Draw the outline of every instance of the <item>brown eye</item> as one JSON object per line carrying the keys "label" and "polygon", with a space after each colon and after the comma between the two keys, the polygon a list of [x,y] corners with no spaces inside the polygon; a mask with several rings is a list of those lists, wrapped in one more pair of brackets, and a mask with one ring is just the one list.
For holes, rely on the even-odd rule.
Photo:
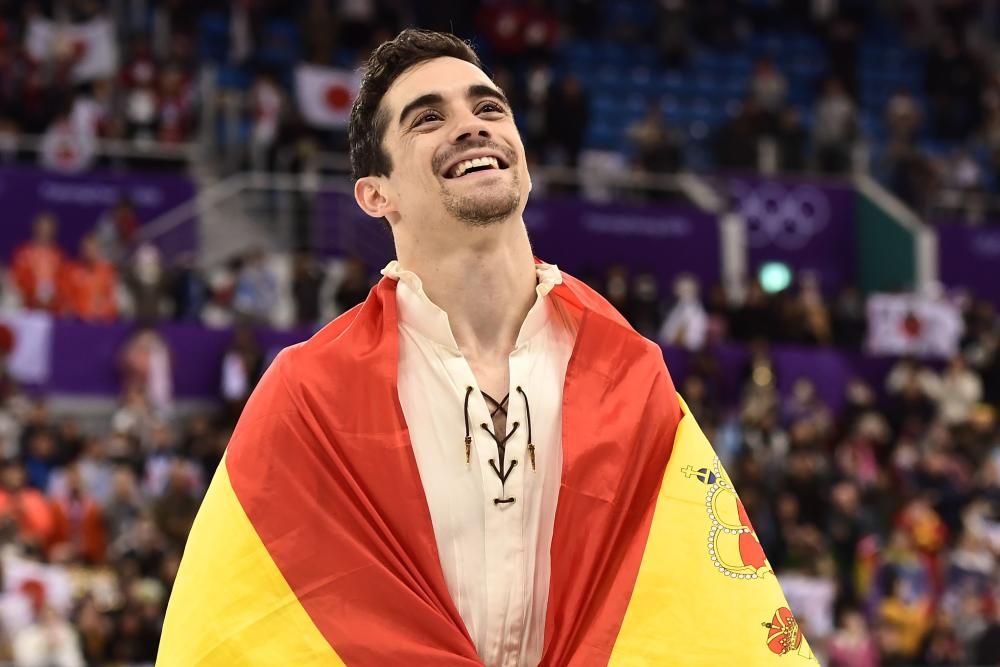
{"label": "brown eye", "polygon": [[486,102],[479,107],[479,112],[504,113],[504,108],[497,103],[493,102]]}
{"label": "brown eye", "polygon": [[437,112],[430,111],[424,113],[417,117],[416,121],[413,126],[418,126],[427,122],[433,122],[431,121],[441,120],[441,116]]}

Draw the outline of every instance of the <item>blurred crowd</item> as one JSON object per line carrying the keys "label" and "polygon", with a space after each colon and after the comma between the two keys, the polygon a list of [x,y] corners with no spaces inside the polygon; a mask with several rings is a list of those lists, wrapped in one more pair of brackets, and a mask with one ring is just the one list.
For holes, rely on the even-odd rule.
{"label": "blurred crowd", "polygon": [[1000,551],[1000,357],[997,319],[971,316],[961,353],[942,366],[902,358],[877,385],[856,378],[846,386],[844,407],[834,413],[810,379],[798,378],[787,395],[777,393],[778,372],[762,339],[754,345],[737,409],[731,412],[719,398],[718,363],[709,352],[695,354],[691,371],[677,387],[699,420],[734,480],[756,532],[784,588],[792,609],[822,664],[834,667],[874,667],[878,665],[985,665],[1000,662],[1000,578],[995,564]]}
{"label": "blurred crowd", "polygon": [[[844,406],[835,412],[808,378],[796,378],[790,393],[778,394],[779,376],[767,348],[777,343],[858,348],[864,333],[864,307],[857,291],[849,287],[829,303],[808,273],[787,289],[772,294],[754,281],[736,303],[716,286],[704,298],[694,277],[680,276],[667,295],[655,276],[615,264],[602,273],[582,275],[645,335],[690,353],[690,364],[677,386],[719,451],[815,652],[830,666],[993,664],[1000,659],[1000,580],[994,570],[1000,547],[1000,323],[994,306],[970,298],[963,305],[964,331],[959,354],[944,363],[902,359],[875,385],[856,379],[847,386]],[[34,237],[18,249],[12,264],[13,288],[24,305],[90,321],[134,315],[143,325],[185,316],[215,327],[237,326],[221,365],[219,407],[208,414],[181,414],[172,397],[172,355],[154,328],[139,327],[120,352],[122,395],[113,416],[95,427],[51,415],[44,399],[28,398],[6,372],[0,376],[0,655],[23,665],[140,664],[152,660],[166,600],[188,529],[244,402],[269,360],[249,325],[266,323],[277,300],[289,299],[300,322],[321,321],[325,275],[308,256],[297,256],[284,283],[262,252],[252,252],[211,278],[163,279],[171,288],[147,293],[153,248],[121,255],[117,233],[131,228],[125,201],[82,241],[80,256],[72,260],[55,242],[56,222],[45,213],[36,220]],[[723,400],[714,348],[728,341],[742,341],[752,350],[736,404]],[[357,258],[344,263],[331,296],[338,312],[364,299],[376,275]],[[124,302],[112,298],[120,288],[132,293]]]}
{"label": "blurred crowd", "polygon": [[[78,170],[98,163],[95,139],[121,139],[136,145],[186,145],[199,137],[224,152],[227,166],[293,170],[314,162],[321,152],[345,150],[345,128],[312,126],[297,103],[294,67],[304,62],[348,71],[361,65],[372,47],[407,25],[451,30],[472,38],[514,106],[532,163],[575,167],[587,153],[617,153],[637,174],[669,174],[685,168],[844,172],[869,169],[903,199],[922,211],[937,201],[940,191],[972,196],[983,215],[987,194],[996,192],[1000,170],[1000,72],[994,58],[1000,19],[992,3],[969,0],[888,0],[878,3],[850,0],[804,3],[788,0],[631,3],[632,14],[593,0],[415,3],[378,0],[277,2],[272,0],[238,2],[177,0],[52,0],[28,2],[0,1],[0,160],[18,158],[18,135],[41,136],[38,158],[53,169]],[[695,78],[691,64],[700,53],[747,54],[754,36],[774,34],[820,43],[825,67],[806,82],[788,72],[790,64],[759,54],[744,83],[730,93],[724,114],[691,124],[668,113],[665,99],[649,94],[646,114],[625,120],[613,147],[590,145],[596,83],[581,81],[566,65],[566,51],[579,43],[618,44],[655,50],[657,74],[673,71]],[[892,95],[870,99],[863,93],[861,49],[880,45],[873,25],[890,23],[921,77],[916,86],[894,83]],[[51,26],[106,24],[116,46],[113,67],[79,73],[91,56],[78,40],[60,38]],[[221,35],[205,29],[208,17],[224,22]],[[211,65],[221,78],[207,88],[203,76]]]}
{"label": "blurred crowd", "polygon": [[[645,321],[664,342],[690,349],[690,364],[677,386],[714,445],[739,490],[750,519],[781,581],[798,620],[822,664],[834,666],[997,664],[1000,659],[1000,583],[995,566],[1000,546],[1000,324],[992,307],[976,303],[967,310],[961,352],[945,364],[900,359],[876,385],[857,379],[848,384],[843,407],[834,412],[809,379],[797,378],[787,395],[776,391],[780,378],[768,345],[782,339],[781,312],[811,307],[808,283],[782,297],[761,293],[753,306],[727,313],[702,306],[694,278],[682,277],[665,318],[647,318],[650,276],[631,278],[618,266],[594,284],[641,329]],[[122,396],[111,418],[89,426],[52,414],[44,399],[27,397],[5,372],[0,383],[0,655],[18,665],[149,664],[154,657],[164,610],[188,530],[245,400],[267,363],[250,328],[238,328],[222,363],[221,392],[225,402],[209,413],[181,413],[171,399],[171,355],[153,329],[139,329],[121,350]],[[722,398],[715,348],[717,331],[731,325],[752,349],[735,405]],[[356,296],[368,290],[365,270]],[[799,311],[792,319],[813,319]]]}
{"label": "blurred crowd", "polygon": [[[892,17],[926,59],[921,90],[896,90],[885,107],[883,146],[871,164],[898,195],[919,208],[939,186],[973,194],[995,190],[1000,154],[1000,75],[991,57],[991,3],[963,0],[860,2],[738,2],[673,0],[658,2],[650,25],[605,21],[602,4],[590,0],[404,3],[369,0],[346,2],[88,0],[0,1],[0,160],[24,158],[12,138],[26,134],[42,137],[40,160],[51,167],[74,171],[100,162],[93,145],[98,138],[181,145],[194,140],[206,101],[198,97],[200,16],[213,12],[229,17],[227,61],[251,73],[246,104],[236,110],[249,127],[241,160],[272,167],[276,150],[287,146],[300,162],[325,149],[343,149],[343,135],[309,128],[296,108],[287,73],[263,58],[270,20],[294,22],[305,62],[356,66],[371,46],[410,23],[478,35],[483,54],[516,107],[532,163],[573,166],[584,161],[593,92],[557,67],[561,47],[577,39],[653,44],[663,70],[682,67],[701,49],[736,50],[755,32],[773,26],[821,35],[831,67],[818,81],[811,109],[792,106],[784,63],[765,57],[754,64],[744,96],[708,138],[712,160],[720,168],[843,171],[852,169],[868,136],[862,126],[857,62],[864,26],[876,11]],[[865,300],[855,287],[830,296],[807,274],[774,294],[753,279],[735,295],[686,275],[665,286],[653,275],[617,263],[581,275],[647,337],[688,351],[690,364],[676,383],[724,462],[815,654],[829,666],[1000,664],[1000,319],[994,306],[967,296],[961,299],[964,330],[958,354],[942,363],[902,359],[878,382],[853,380],[836,411],[807,378],[781,378],[768,347],[776,343],[861,350],[866,330]],[[121,394],[109,419],[87,424],[55,413],[44,397],[26,395],[0,362],[0,661],[27,667],[152,664],[166,603],[189,528],[244,402],[269,361],[252,326],[318,325],[364,300],[379,270],[354,257],[327,263],[305,251],[282,257],[258,248],[206,271],[189,258],[168,265],[154,246],[134,246],[139,222],[131,202],[124,198],[73,248],[60,245],[59,220],[42,211],[0,280],[0,307],[37,309],[88,322],[136,321],[140,325],[120,351]],[[172,355],[154,325],[181,320],[235,330],[220,366],[219,405],[209,411],[183,412],[172,397]],[[653,101],[644,117],[628,125],[621,151],[637,173],[668,174],[690,165],[692,136]],[[121,50],[113,72],[81,83],[72,73],[86,54],[66,43],[42,59],[32,55],[25,40],[45,22],[110,23]],[[724,398],[713,348],[735,340],[751,349],[737,402]],[[10,347],[0,326],[0,360]],[[928,151],[928,139],[951,148]],[[794,389],[781,395],[779,379]]]}
{"label": "blurred crowd", "polygon": [[[181,3],[164,3],[155,23],[143,13],[148,3],[101,2],[96,0],[57,0],[22,2],[0,1],[0,157],[5,161],[36,156],[41,164],[60,171],[79,171],[100,164],[102,158],[97,145],[98,140],[124,140],[139,148],[147,144],[180,145],[192,140],[198,119],[196,109],[197,55],[189,22],[193,17]],[[39,140],[36,150],[17,141],[26,134]],[[85,26],[86,32],[59,32],[64,26]]]}
{"label": "blurred crowd", "polygon": [[58,220],[49,212],[40,212],[33,223],[33,235],[16,249],[0,280],[0,303],[8,312],[20,309],[39,310],[88,322],[131,320],[146,326],[168,321],[200,322],[216,330],[237,325],[279,326],[317,325],[362,302],[373,283],[372,271],[357,257],[324,263],[305,250],[289,258],[253,249],[209,270],[203,270],[187,256],[171,264],[164,261],[155,245],[135,245],[134,238],[139,225],[131,202],[123,198],[82,238],[75,255],[58,242]]}

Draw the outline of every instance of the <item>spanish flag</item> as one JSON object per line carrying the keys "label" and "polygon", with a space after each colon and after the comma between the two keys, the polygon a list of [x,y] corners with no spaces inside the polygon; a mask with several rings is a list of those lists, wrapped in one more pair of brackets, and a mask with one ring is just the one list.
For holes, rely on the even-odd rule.
{"label": "spanish flag", "polygon": [[[194,525],[169,603],[157,661],[159,667],[304,666],[482,666],[444,582],[427,505],[395,388],[399,345],[394,280],[382,279],[364,303],[337,319],[308,341],[283,351],[272,365],[246,407]],[[542,662],[546,667],[773,665],[816,664],[726,472],[674,389],[659,349],[633,331],[614,309],[582,283],[566,276],[551,294],[575,313],[580,324],[563,391],[563,472],[551,548],[552,569]]]}

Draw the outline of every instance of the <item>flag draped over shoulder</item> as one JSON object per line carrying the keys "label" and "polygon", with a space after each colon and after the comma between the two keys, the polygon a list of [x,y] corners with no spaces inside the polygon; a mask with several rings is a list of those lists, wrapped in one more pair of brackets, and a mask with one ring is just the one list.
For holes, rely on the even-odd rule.
{"label": "flag draped over shoulder", "polygon": [[[210,667],[236,665],[482,665],[444,582],[427,505],[397,395],[398,336],[394,281],[383,279],[364,303],[333,322],[311,339],[280,354],[247,405],[192,530],[169,604],[157,664],[161,667]],[[635,333],[607,303],[581,283],[566,276],[551,293],[580,320],[577,341],[567,370],[563,409],[563,471],[551,549],[552,568],[542,664],[549,667],[607,665],[806,665],[813,659],[730,482],[707,441],[677,397],[658,348]],[[457,438],[456,456],[465,450]]]}

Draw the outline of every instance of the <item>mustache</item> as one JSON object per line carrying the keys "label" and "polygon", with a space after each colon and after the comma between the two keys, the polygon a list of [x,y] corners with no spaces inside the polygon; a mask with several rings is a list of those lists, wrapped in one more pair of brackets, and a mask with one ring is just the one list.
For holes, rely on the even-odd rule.
{"label": "mustache", "polygon": [[436,174],[440,173],[445,166],[461,155],[470,151],[480,149],[489,149],[501,153],[509,166],[513,166],[517,160],[517,154],[512,150],[488,139],[470,139],[452,147],[436,156],[432,162],[432,166]]}

